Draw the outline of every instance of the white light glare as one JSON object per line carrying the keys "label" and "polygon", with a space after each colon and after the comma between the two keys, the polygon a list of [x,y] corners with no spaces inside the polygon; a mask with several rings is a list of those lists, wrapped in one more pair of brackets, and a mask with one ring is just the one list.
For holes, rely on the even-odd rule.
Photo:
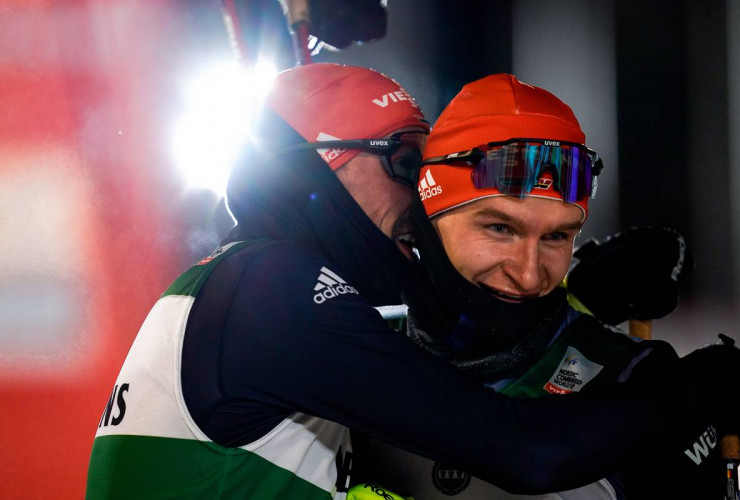
{"label": "white light glare", "polygon": [[201,74],[187,86],[185,97],[186,109],[174,128],[173,147],[174,159],[189,186],[209,189],[223,197],[230,171],[251,131],[254,113],[268,91],[277,72],[274,66],[261,60],[256,66],[248,70],[234,62],[220,64]]}

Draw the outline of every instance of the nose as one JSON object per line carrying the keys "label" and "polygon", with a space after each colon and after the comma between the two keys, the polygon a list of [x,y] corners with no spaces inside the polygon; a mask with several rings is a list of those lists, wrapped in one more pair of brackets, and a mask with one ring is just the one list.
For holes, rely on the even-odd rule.
{"label": "nose", "polygon": [[502,265],[505,274],[511,281],[517,293],[524,294],[539,294],[541,290],[546,289],[547,285],[547,279],[539,246],[539,242],[533,239],[523,239],[512,249],[513,251]]}

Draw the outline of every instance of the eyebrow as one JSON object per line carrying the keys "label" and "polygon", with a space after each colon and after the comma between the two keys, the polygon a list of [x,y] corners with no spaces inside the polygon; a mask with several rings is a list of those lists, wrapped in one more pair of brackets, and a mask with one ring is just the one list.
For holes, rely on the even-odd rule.
{"label": "eyebrow", "polygon": [[[476,215],[479,216],[491,217],[500,219],[505,222],[518,226],[523,225],[523,221],[504,212],[488,207],[476,211]],[[575,222],[559,226],[553,231],[559,231],[576,230],[580,231],[583,227],[583,221],[575,221]]]}

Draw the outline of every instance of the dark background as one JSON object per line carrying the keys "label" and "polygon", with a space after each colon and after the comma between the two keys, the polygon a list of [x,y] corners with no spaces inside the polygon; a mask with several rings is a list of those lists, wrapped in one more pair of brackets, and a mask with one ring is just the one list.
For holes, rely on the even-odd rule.
{"label": "dark background", "polygon": [[[232,57],[218,0],[5,0],[0,8],[0,443],[0,498],[81,498],[94,431],[125,354],[153,302],[178,273],[213,247],[231,224],[221,199],[210,191],[186,188],[167,148],[174,121],[181,111],[180,82],[210,59]],[[588,145],[601,153],[606,167],[581,240],[601,238],[632,225],[665,225],[683,232],[697,264],[683,291],[678,311],[654,324],[655,337],[669,340],[682,353],[713,341],[719,330],[738,337],[740,278],[740,211],[737,192],[740,188],[740,8],[738,1],[589,0],[389,0],[386,37],[338,52],[323,51],[313,59],[372,67],[395,78],[416,98],[431,121],[465,83],[495,72],[512,72],[522,81],[546,88],[572,106],[586,134]],[[267,56],[282,70],[295,62],[285,20],[276,0],[238,1],[249,53]]]}

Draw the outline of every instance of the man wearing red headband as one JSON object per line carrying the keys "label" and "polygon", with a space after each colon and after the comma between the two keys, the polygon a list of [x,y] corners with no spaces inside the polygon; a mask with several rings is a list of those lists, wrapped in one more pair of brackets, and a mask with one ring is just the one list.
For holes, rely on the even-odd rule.
{"label": "man wearing red headband", "polygon": [[[421,201],[412,210],[421,261],[418,274],[404,295],[409,308],[407,333],[414,342],[502,394],[528,398],[577,393],[671,369],[678,357],[667,343],[634,339],[569,306],[563,282],[570,265],[575,240],[587,216],[589,199],[595,195],[597,178],[603,167],[597,154],[584,146],[585,137],[571,109],[548,91],[521,82],[511,75],[499,74],[467,84],[442,113],[427,140],[418,189]],[[717,443],[715,421],[701,414],[681,427],[670,449],[658,454],[645,450],[649,461],[634,460],[622,464],[624,479],[618,473],[584,487],[538,498],[579,500],[624,498],[624,481],[628,498],[720,498],[723,472],[718,465],[719,447],[707,449],[706,457],[697,451],[693,443]],[[375,470],[375,478],[392,488],[413,493],[417,498],[441,499],[454,494],[459,499],[516,498],[472,477],[453,462],[430,461],[392,450],[389,468],[403,462],[417,473],[400,476],[389,470]],[[678,281],[686,263],[683,240],[672,231],[658,230],[649,233],[650,241],[667,250],[660,260],[670,263],[666,273]],[[607,454],[612,452],[604,442],[581,440],[572,443],[574,449],[601,448]],[[588,425],[610,425],[619,420],[626,430],[633,424],[615,409],[614,416]],[[557,463],[562,453],[552,449],[552,460]],[[375,445],[383,457],[384,445]]]}
{"label": "man wearing red headband", "polygon": [[[395,81],[369,69],[315,63],[279,74],[257,129],[258,134],[229,179],[227,204],[237,223],[223,245],[180,276],[154,305],[129,352],[97,428],[88,477],[88,498],[143,498],[346,499],[359,449],[353,451],[350,428],[420,455],[455,463],[479,477],[513,491],[540,492],[579,486],[602,477],[643,446],[661,442],[666,400],[653,401],[650,387],[632,391],[613,386],[596,393],[553,398],[520,399],[503,396],[389,328],[373,306],[399,303],[401,286],[414,272],[408,246],[409,218],[427,125],[416,103]],[[657,417],[629,430],[615,416],[618,410],[622,418],[637,420],[647,414]],[[607,452],[572,445],[578,440],[601,444]]]}

